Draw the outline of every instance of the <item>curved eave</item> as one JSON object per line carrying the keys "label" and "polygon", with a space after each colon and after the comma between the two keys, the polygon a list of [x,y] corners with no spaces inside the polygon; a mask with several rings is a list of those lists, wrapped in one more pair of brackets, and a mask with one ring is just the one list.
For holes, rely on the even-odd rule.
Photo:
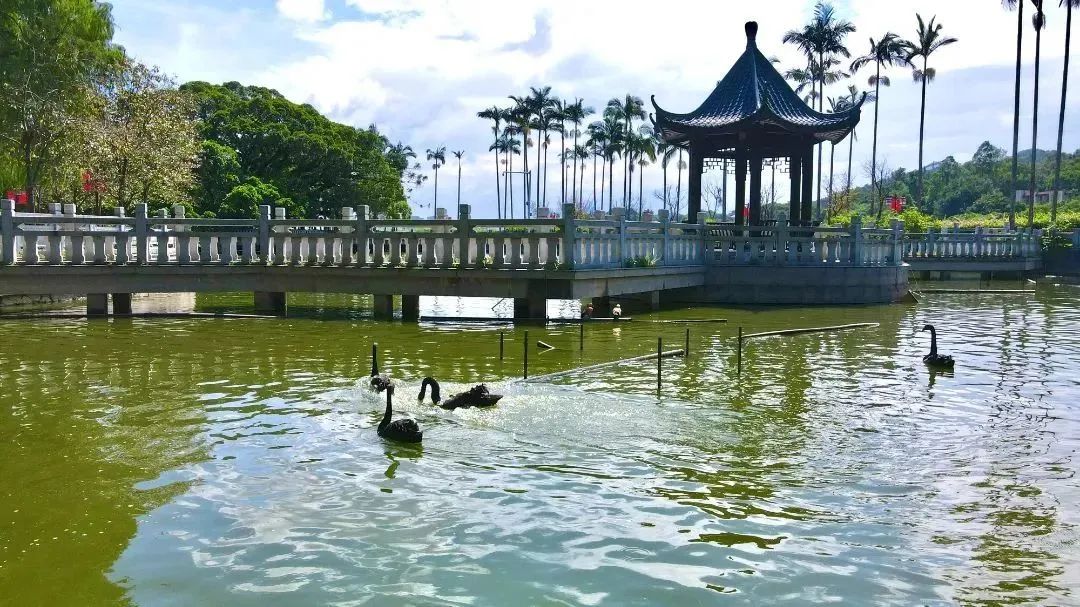
{"label": "curved eave", "polygon": [[653,103],[658,110],[654,121],[657,129],[666,141],[677,143],[682,140],[721,135],[735,135],[752,127],[766,127],[779,130],[794,135],[822,141],[839,142],[857,125],[861,116],[861,101],[860,104],[841,114],[821,114],[829,119],[830,124],[805,125],[792,122],[776,114],[765,107],[746,118],[728,123],[705,125],[697,125],[673,118]]}

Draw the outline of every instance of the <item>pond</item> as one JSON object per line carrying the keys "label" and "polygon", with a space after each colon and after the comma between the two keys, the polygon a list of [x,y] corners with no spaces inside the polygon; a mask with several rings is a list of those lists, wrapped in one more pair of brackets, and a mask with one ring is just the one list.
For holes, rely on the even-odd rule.
{"label": "pond", "polygon": [[[689,309],[634,315],[632,322],[587,324],[581,351],[577,325],[528,326],[527,330],[556,349],[530,352],[530,376],[655,351],[657,337],[678,348],[690,327],[690,357],[665,360],[659,397],[654,361],[629,363],[538,382],[520,383],[524,326],[371,322],[369,297],[291,296],[290,318],[0,319],[0,603],[16,605],[641,605],[788,604],[971,605],[1071,603],[1080,582],[1078,447],[1080,432],[1080,286],[1041,284],[1035,293],[935,294],[919,305],[825,308]],[[396,415],[417,418],[426,434],[422,447],[388,444],[375,435],[384,399],[365,388],[371,342],[378,342],[384,370],[397,380]],[[444,411],[414,399],[424,375],[439,377],[445,394],[484,380],[505,398],[494,409]],[[749,340],[738,375],[735,331],[878,322],[872,329]],[[958,358],[955,374],[931,374],[921,361],[929,336],[917,330],[929,321],[938,327],[942,351]],[[421,313],[488,314],[493,301],[425,301]],[[250,312],[250,295],[197,297],[196,310]],[[646,321],[727,318],[728,323]],[[505,332],[505,359],[499,359],[499,331]]]}

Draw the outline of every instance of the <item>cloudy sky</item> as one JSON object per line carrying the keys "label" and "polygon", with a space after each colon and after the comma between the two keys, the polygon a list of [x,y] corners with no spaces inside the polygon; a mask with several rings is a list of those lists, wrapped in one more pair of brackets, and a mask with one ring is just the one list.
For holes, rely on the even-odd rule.
{"label": "cloudy sky", "polygon": [[[494,162],[489,152],[490,122],[474,117],[484,107],[509,104],[506,95],[527,93],[529,86],[551,85],[555,94],[567,98],[579,96],[599,110],[609,98],[631,92],[647,100],[652,93],[666,110],[686,112],[699,105],[745,47],[743,21],[759,21],[758,45],[766,55],[779,57],[785,68],[803,63],[794,50],[780,43],[783,33],[807,21],[814,5],[809,0],[765,0],[747,3],[711,0],[636,1],[484,0],[113,0],[118,42],[142,61],[159,65],[179,80],[236,81],[275,88],[293,101],[310,103],[335,120],[362,127],[374,122],[393,141],[404,141],[420,152],[438,146],[464,150],[462,200],[473,205],[475,215],[494,214]],[[913,38],[917,13],[938,18],[946,33],[961,40],[933,57],[939,76],[929,89],[926,162],[952,155],[963,162],[984,139],[1004,148],[1011,147],[1016,14],[1007,12],[995,0],[839,0],[836,11],[858,27],[847,43],[854,55],[866,53],[869,37],[892,31]],[[892,88],[883,89],[880,103],[879,154],[892,168],[917,165],[919,90],[906,69],[891,69]],[[1043,37],[1038,146],[1049,150],[1055,146],[1064,47],[1064,11],[1052,0]],[[1025,33],[1021,150],[1030,146],[1035,32],[1028,26]],[[1080,94],[1069,97],[1065,129],[1065,150],[1080,148]],[[867,105],[854,151],[856,168],[869,160],[873,108]],[[454,200],[456,159],[440,173],[440,207]],[[430,214],[433,191],[431,180],[409,200],[418,214]],[[648,167],[645,173],[646,208],[661,184],[660,168]],[[551,170],[551,188],[558,192],[558,170]],[[865,89],[868,69],[853,80]],[[847,153],[846,143],[838,146],[837,159]]]}

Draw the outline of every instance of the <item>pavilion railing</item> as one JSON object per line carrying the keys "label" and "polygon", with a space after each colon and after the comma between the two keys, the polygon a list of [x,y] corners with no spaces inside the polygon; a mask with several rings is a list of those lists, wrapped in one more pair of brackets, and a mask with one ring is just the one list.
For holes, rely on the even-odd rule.
{"label": "pavilion railing", "polygon": [[1029,229],[1010,231],[994,229],[977,228],[973,231],[962,231],[957,227],[948,230],[930,229],[924,233],[908,233],[904,234],[903,253],[906,260],[935,259],[968,259],[977,260],[1031,258],[1040,256],[1042,231]]}
{"label": "pavilion railing", "polygon": [[708,231],[705,250],[712,252],[710,263],[715,265],[810,266],[897,266],[902,264],[901,245],[903,236],[902,223],[894,220],[890,229],[862,229],[860,218],[855,217],[850,228],[782,226],[754,227],[732,226],[718,227]]}
{"label": "pavilion railing", "polygon": [[504,220],[472,219],[469,205],[460,205],[458,219],[402,220],[368,218],[368,207],[344,208],[340,219],[297,220],[285,217],[285,209],[261,207],[258,219],[224,219],[186,218],[183,206],[175,206],[171,218],[165,209],[150,217],[145,204],[136,205],[134,217],[128,217],[118,208],[113,216],[76,216],[74,205],[54,205],[51,214],[14,213],[12,201],[4,201],[0,213],[0,263],[7,265],[243,265],[430,268],[438,269],[557,270],[620,268],[630,266],[689,266],[705,264],[703,242],[704,223],[674,223],[662,211],[658,222],[576,219],[573,205],[566,205],[562,219]]}

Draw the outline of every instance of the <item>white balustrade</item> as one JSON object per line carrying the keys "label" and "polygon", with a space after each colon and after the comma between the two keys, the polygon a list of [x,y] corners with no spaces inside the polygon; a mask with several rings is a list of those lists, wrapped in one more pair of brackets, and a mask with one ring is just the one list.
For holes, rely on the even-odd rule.
{"label": "white balustrade", "polygon": [[1015,231],[991,230],[979,227],[969,232],[962,232],[956,226],[944,231],[932,228],[924,233],[905,233],[903,241],[903,258],[910,260],[933,259],[964,259],[985,260],[1025,258],[1037,257],[1041,255],[1041,230],[1026,229]]}

